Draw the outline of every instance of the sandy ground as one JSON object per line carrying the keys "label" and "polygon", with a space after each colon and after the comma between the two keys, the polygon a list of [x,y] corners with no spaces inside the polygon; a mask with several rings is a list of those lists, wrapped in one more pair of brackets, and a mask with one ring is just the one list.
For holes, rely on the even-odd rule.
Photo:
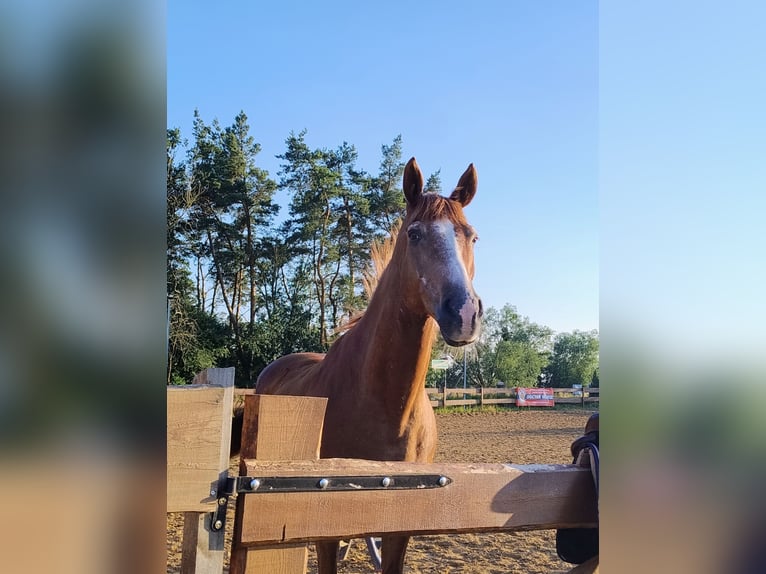
{"label": "sandy ground", "polygon": [[[570,463],[570,443],[581,434],[591,410],[576,409],[533,411],[512,409],[492,413],[462,413],[436,414],[440,440],[435,460],[454,462]],[[554,530],[518,533],[443,535],[413,537],[408,548],[406,563],[410,574],[455,574],[459,573],[492,574],[550,574],[567,572],[573,567],[556,556]],[[167,533],[168,574],[180,573],[180,559],[182,515],[169,513]],[[374,572],[363,540],[355,540],[345,561],[339,564],[338,574],[360,574]],[[310,547],[308,572],[316,572],[316,556]],[[229,510],[227,550],[229,545],[233,508]],[[236,461],[232,461],[232,472],[236,473]]]}

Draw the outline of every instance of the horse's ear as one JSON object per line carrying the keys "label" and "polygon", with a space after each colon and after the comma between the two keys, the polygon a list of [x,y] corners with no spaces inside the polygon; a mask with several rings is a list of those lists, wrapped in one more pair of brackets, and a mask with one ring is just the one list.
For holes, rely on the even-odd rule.
{"label": "horse's ear", "polygon": [[450,196],[450,199],[457,201],[464,207],[470,203],[476,193],[478,182],[477,173],[473,164],[471,163],[461,177],[454,191]]}
{"label": "horse's ear", "polygon": [[422,173],[414,157],[412,157],[405,166],[403,177],[403,191],[408,204],[412,207],[415,207],[419,201],[423,191],[424,182]]}

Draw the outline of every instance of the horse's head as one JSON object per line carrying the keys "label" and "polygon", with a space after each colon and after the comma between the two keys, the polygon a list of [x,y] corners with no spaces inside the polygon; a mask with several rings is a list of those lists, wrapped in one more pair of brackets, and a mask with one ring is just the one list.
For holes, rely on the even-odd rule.
{"label": "horse's head", "polygon": [[474,342],[478,338],[483,310],[481,301],[473,289],[474,263],[473,247],[478,235],[465,218],[462,210],[474,197],[477,187],[477,175],[473,163],[467,168],[449,198],[441,197],[437,193],[423,193],[423,175],[413,157],[406,165],[403,178],[403,189],[407,202],[407,209],[398,244],[406,244],[406,263],[403,267],[412,286],[406,296],[409,306],[425,312],[436,320],[446,342],[454,347]]}

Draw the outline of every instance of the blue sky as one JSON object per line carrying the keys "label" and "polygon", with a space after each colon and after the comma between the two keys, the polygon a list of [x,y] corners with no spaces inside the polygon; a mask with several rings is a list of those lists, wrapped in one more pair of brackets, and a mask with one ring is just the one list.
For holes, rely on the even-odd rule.
{"label": "blue sky", "polygon": [[654,1],[646,2],[602,2],[600,10],[599,158],[602,340],[620,340],[610,335],[607,321],[643,332],[654,346],[682,357],[755,356],[766,359],[766,223],[766,68],[764,64],[766,3],[747,0],[726,2]]}
{"label": "blue sky", "polygon": [[380,147],[402,134],[404,159],[415,156],[426,175],[439,169],[446,192],[472,161],[479,173],[479,192],[465,213],[481,235],[476,250],[476,288],[487,306],[515,305],[522,314],[557,331],[598,329],[598,2],[486,2],[464,3],[398,2],[259,3],[249,2],[204,3],[174,1],[168,2],[167,63],[168,127],[180,127],[184,136],[190,137],[193,109],[198,108],[203,118],[228,124],[241,109],[248,115],[254,139],[263,146],[258,162],[276,179],[286,136],[306,128],[308,144],[315,147],[335,147],[346,141],[358,148],[359,166],[373,173],[379,168]]}

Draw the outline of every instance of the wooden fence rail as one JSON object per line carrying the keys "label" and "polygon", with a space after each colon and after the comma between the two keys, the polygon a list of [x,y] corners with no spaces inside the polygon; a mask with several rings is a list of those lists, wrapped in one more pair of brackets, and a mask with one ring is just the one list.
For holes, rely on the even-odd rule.
{"label": "wooden fence rail", "polygon": [[[514,388],[494,388],[470,387],[465,389],[459,388],[425,388],[433,407],[462,406],[505,405],[516,405],[516,393]],[[580,396],[574,396],[574,389],[568,388],[553,388],[554,404],[579,404],[584,407],[588,403],[598,403],[600,398],[599,388],[589,388],[583,389]]]}
{"label": "wooden fence rail", "polygon": [[267,462],[248,460],[245,464],[247,475],[259,477],[286,476],[315,477],[317,482],[325,476],[386,476],[412,474],[439,474],[450,478],[451,483],[443,488],[333,492],[302,492],[251,494],[239,495],[243,506],[239,545],[250,546],[299,543],[314,540],[376,536],[395,533],[424,534],[532,530],[597,526],[593,481],[589,469],[568,465],[518,465],[502,464],[378,462],[352,459],[321,459],[315,461]]}
{"label": "wooden fence rail", "polygon": [[[456,406],[469,406],[502,405],[514,406],[516,402],[516,393],[514,388],[495,388],[469,387],[465,390],[461,388],[448,388],[441,387],[425,389],[430,398],[431,405],[435,407]],[[554,404],[579,404],[584,407],[588,403],[600,403],[600,398],[599,388],[585,388],[579,396],[575,396],[573,388],[553,388],[554,398]],[[235,393],[235,405],[243,406],[244,396],[255,394],[255,390],[236,388]]]}

